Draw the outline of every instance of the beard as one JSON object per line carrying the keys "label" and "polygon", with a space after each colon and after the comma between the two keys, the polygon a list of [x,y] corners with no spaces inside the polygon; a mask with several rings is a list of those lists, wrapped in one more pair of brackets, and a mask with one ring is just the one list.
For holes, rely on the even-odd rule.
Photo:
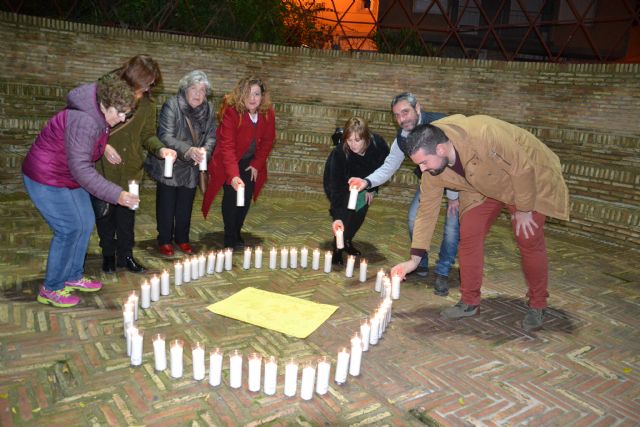
{"label": "beard", "polygon": [[446,158],[442,158],[441,161],[442,161],[441,165],[437,168],[436,169],[428,170],[429,174],[433,175],[431,176],[436,176],[440,174],[446,169],[448,162]]}

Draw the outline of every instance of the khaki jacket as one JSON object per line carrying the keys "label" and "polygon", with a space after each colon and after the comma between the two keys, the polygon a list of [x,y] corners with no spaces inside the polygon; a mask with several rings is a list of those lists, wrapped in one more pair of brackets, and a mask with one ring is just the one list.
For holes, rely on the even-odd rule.
{"label": "khaki jacket", "polygon": [[422,173],[420,204],[415,224],[411,251],[428,250],[438,218],[443,189],[447,188],[460,191],[460,216],[479,205],[488,197],[513,206],[522,211],[536,211],[544,215],[564,220],[569,220],[569,193],[563,178],[559,158],[548,147],[529,132],[506,122],[487,116],[478,115],[474,116],[452,115],[431,123],[444,131],[458,153],[465,172],[465,179],[448,167],[439,176],[433,176],[428,173]]}
{"label": "khaki jacket", "polygon": [[145,157],[145,151],[157,157],[161,148],[165,147],[156,135],[156,112],[155,103],[145,96],[139,101],[134,115],[127,121],[112,129],[108,144],[115,148],[122,159],[121,164],[115,165],[108,162],[104,156],[96,163],[96,170],[107,179],[119,185],[126,190],[130,180],[141,181],[144,173],[143,164]]}

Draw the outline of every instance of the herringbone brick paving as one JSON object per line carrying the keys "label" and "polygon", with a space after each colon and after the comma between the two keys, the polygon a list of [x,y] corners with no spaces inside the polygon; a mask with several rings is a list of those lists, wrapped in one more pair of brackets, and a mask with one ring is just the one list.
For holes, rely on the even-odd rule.
{"label": "herringbone brick paving", "polygon": [[[310,361],[321,355],[334,357],[379,299],[370,280],[365,284],[344,277],[341,270],[328,274],[306,270],[240,270],[236,255],[234,270],[186,283],[142,312],[138,323],[146,332],[144,364],[131,369],[122,336],[121,305],[129,290],[138,288],[142,277],[122,271],[110,276],[100,272],[101,257],[95,233],[87,257],[87,272],[104,280],[105,288],[95,295],[85,295],[79,308],[56,309],[35,303],[35,291],[43,277],[50,231],[27,199],[0,203],[0,289],[4,289],[0,305],[0,426],[35,425],[244,425],[308,425],[597,426],[631,426],[640,424],[639,339],[640,253],[548,230],[551,290],[550,306],[544,330],[528,335],[517,326],[525,311],[523,300],[525,291],[517,250],[506,221],[499,220],[487,240],[484,296],[481,315],[458,322],[442,321],[438,311],[458,301],[457,270],[451,295],[441,299],[424,287],[432,281],[411,277],[403,284],[401,299],[394,304],[394,318],[381,342],[364,355],[361,375],[342,386],[331,385],[329,393],[308,402],[282,395],[282,371],[276,396],[228,388],[228,362],[222,386],[216,388],[190,378],[190,351],[185,351],[185,376],[177,381],[164,372],[154,372],[150,335],[159,331],[190,343],[201,340],[207,346],[277,356],[282,361],[290,357]],[[274,193],[266,191],[248,215],[245,238],[250,245],[260,243],[265,248],[284,245],[329,248],[329,221],[326,202],[321,194]],[[215,315],[205,308],[248,285],[341,307],[309,338],[302,340]],[[356,242],[370,262],[369,276],[404,259],[409,249],[405,223],[406,205],[376,199]],[[137,219],[135,256],[154,271],[172,267],[173,260],[159,257],[155,251],[154,191],[146,189]],[[223,240],[218,202],[206,223],[201,217],[196,200],[191,237],[198,249],[218,248]]]}

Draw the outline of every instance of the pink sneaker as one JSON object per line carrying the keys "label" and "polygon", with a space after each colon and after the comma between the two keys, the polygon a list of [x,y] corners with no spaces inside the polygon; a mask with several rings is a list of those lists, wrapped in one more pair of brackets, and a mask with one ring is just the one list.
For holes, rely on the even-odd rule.
{"label": "pink sneaker", "polygon": [[102,287],[102,282],[96,281],[82,277],[81,279],[73,281],[69,281],[65,282],[65,287],[73,290],[77,290],[83,292],[94,292],[99,291]]}
{"label": "pink sneaker", "polygon": [[47,290],[41,285],[39,293],[37,297],[37,301],[43,304],[50,304],[56,307],[71,307],[76,305],[80,302],[80,298],[74,295],[70,295],[71,290],[66,288],[59,290]]}

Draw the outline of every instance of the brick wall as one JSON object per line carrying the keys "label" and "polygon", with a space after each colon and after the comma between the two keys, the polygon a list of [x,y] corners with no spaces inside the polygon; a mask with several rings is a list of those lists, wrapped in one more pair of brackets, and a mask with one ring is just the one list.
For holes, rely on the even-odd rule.
{"label": "brick wall", "polygon": [[[0,135],[2,162],[0,177],[4,197],[23,191],[19,182],[19,164],[30,143],[49,116],[62,105],[64,92],[78,83],[92,81],[134,54],[147,52],[160,62],[165,82],[159,89],[159,103],[175,91],[179,77],[193,69],[203,69],[211,78],[216,98],[231,89],[237,80],[249,73],[259,74],[267,80],[276,103],[279,137],[270,162],[272,176],[268,189],[320,193],[323,159],[330,148],[329,136],[333,128],[355,113],[364,116],[391,142],[394,128],[388,105],[390,98],[400,91],[409,90],[417,94],[425,109],[447,113],[488,114],[524,127],[536,134],[560,156],[572,197],[572,220],[567,223],[555,223],[551,226],[634,247],[640,243],[640,155],[640,66],[635,64],[585,65],[475,61],[303,49],[99,27],[5,13],[0,13],[0,34],[3,44],[0,54]],[[415,184],[408,163],[383,192],[383,198],[395,201],[406,201]]]}

